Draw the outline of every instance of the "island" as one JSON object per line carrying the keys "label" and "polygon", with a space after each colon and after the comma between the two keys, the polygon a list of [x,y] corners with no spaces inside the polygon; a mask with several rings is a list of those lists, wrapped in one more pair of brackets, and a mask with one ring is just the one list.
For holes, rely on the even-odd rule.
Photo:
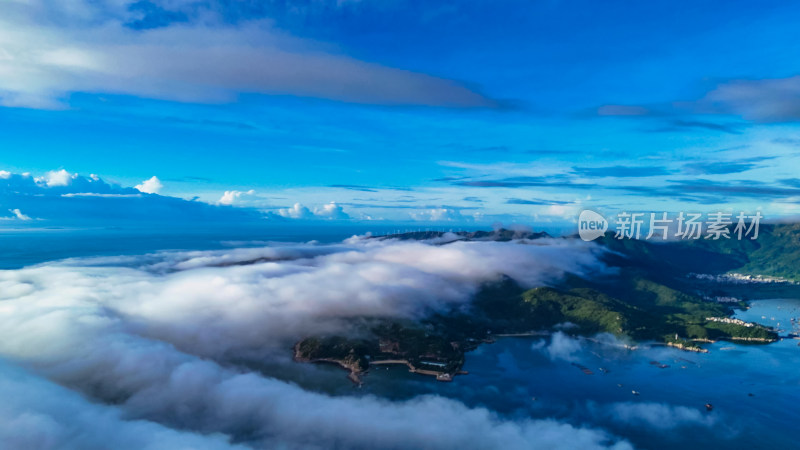
{"label": "island", "polygon": [[[503,336],[537,336],[559,331],[576,336],[590,336],[608,332],[633,347],[640,342],[654,342],[688,351],[707,352],[701,344],[723,340],[764,345],[779,338],[774,329],[732,318],[735,308],[746,308],[748,299],[773,297],[776,288],[798,290],[795,253],[799,225],[767,225],[762,230],[763,239],[771,245],[783,245],[792,256],[781,259],[763,273],[743,272],[746,267],[767,267],[759,258],[775,256],[753,241],[687,241],[660,243],[615,239],[610,233],[596,243],[608,248],[603,257],[605,264],[616,269],[613,275],[593,278],[571,274],[555,285],[524,289],[508,276],[484,285],[467,308],[454,308],[417,320],[395,320],[364,317],[351,335],[308,336],[295,344],[294,357],[296,361],[338,364],[349,372],[351,380],[360,384],[363,375],[376,365],[401,364],[412,372],[448,382],[461,373],[467,352]],[[521,245],[550,237],[545,233],[521,232],[501,229],[496,231],[450,233],[424,232],[374,237],[378,239],[426,240],[433,245],[447,245],[455,240],[519,240]]]}

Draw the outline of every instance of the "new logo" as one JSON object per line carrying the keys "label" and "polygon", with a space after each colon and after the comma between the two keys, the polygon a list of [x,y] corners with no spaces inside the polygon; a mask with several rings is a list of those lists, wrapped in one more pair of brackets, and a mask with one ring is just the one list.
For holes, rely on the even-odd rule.
{"label": "new logo", "polygon": [[579,232],[580,238],[585,241],[591,241],[599,237],[604,235],[608,228],[608,222],[603,216],[596,212],[591,210],[583,210],[580,214],[578,222]]}

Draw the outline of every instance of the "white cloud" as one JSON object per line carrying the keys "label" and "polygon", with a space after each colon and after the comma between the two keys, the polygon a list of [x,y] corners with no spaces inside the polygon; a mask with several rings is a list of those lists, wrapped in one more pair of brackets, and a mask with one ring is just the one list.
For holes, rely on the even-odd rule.
{"label": "white cloud", "polygon": [[545,215],[560,217],[566,219],[572,220],[576,220],[580,212],[584,208],[579,200],[573,204],[561,205],[551,205],[547,207],[543,213]]}
{"label": "white cloud", "polygon": [[37,178],[36,181],[42,183],[48,187],[55,187],[66,186],[70,185],[73,179],[77,177],[77,174],[72,174],[64,169],[61,169],[57,171],[52,171],[48,172],[45,176]]}
{"label": "white cloud", "polygon": [[[309,391],[246,368],[286,351],[286,343],[308,332],[345,331],[350,318],[362,315],[404,317],[469,299],[478,284],[506,273],[527,285],[550,280],[563,272],[602,268],[592,254],[593,245],[545,239],[536,245],[488,242],[458,242],[441,246],[420,243],[355,239],[331,247],[311,245],[73,260],[0,272],[0,357],[68,388],[63,389],[42,380],[22,378],[18,369],[0,364],[0,438],[19,439],[39,436],[53,448],[99,448],[122,437],[140,448],[225,448],[233,440],[258,448],[324,448],[333,442],[344,448],[396,447],[431,448],[527,448],[631,448],[626,442],[615,442],[603,431],[578,427],[552,420],[506,420],[483,408],[471,408],[453,400],[428,395],[397,403],[373,397],[334,397]],[[38,442],[5,440],[28,448]]]}
{"label": "white cloud", "polygon": [[616,403],[604,408],[594,408],[596,414],[608,416],[616,422],[638,427],[645,427],[662,431],[672,430],[681,426],[699,427],[711,427],[715,425],[718,418],[716,414],[710,414],[698,409],[653,402],[639,403],[623,402],[625,403]]}
{"label": "white cloud", "polygon": [[225,191],[221,198],[219,199],[218,203],[224,205],[232,205],[239,199],[243,196],[248,195],[254,195],[255,191],[251,189],[247,191],[239,191],[233,190],[229,191]]}
{"label": "white cloud", "polygon": [[81,176],[62,169],[33,178],[30,174],[9,174],[5,177],[0,177],[0,203],[18,209],[22,215],[14,215],[18,220],[25,216],[60,225],[88,225],[92,226],[136,222],[159,222],[164,225],[179,226],[199,220],[209,223],[253,221],[259,222],[264,220],[264,214],[252,208],[238,208],[234,211],[208,203],[161,195],[147,195],[146,192],[158,192],[163,186],[156,176],[132,188],[106,182],[97,176]]}
{"label": "white cloud", "polygon": [[[539,285],[558,278],[565,272],[599,271],[602,267],[592,253],[599,247],[566,240],[538,240],[536,245],[487,242],[456,242],[443,246],[412,242],[400,242],[358,239],[339,246],[272,247],[208,252],[166,254],[162,263],[150,265],[144,273],[123,271],[121,278],[116,270],[100,271],[99,275],[118,279],[113,285],[126,294],[113,306],[130,318],[142,321],[155,336],[204,355],[217,356],[232,352],[249,352],[267,349],[270,343],[281,346],[308,333],[336,329],[352,317],[418,317],[432,311],[468,301],[479,284],[506,274],[526,286]],[[202,337],[184,333],[186,325],[205,330]],[[148,272],[167,273],[177,269],[183,272],[154,278]],[[243,265],[246,261],[259,261],[264,264]]]}
{"label": "white cloud", "polygon": [[577,361],[576,355],[581,349],[581,345],[578,339],[570,337],[561,331],[558,331],[551,336],[549,344],[543,340],[533,344],[532,349],[545,352],[551,360]]}
{"label": "white cloud", "polygon": [[159,179],[155,176],[150,178],[135,186],[135,190],[136,189],[143,193],[154,194],[158,194],[163,187],[163,185]]}
{"label": "white cloud", "polygon": [[277,212],[280,216],[289,218],[298,219],[304,219],[313,218],[313,214],[308,208],[304,206],[299,203],[295,203],[292,208],[281,209]]}
{"label": "white cloud", "polygon": [[[129,1],[116,2],[118,7],[112,8],[108,2],[70,1],[70,9],[37,0],[5,6],[0,22],[0,88],[2,105],[38,108],[61,108],[60,100],[72,91],[123,94],[161,99],[194,102],[226,102],[234,100],[239,93],[281,93],[371,104],[428,105],[454,107],[495,107],[495,102],[454,81],[357,60],[330,49],[329,45],[290,36],[266,20],[242,23],[235,27],[222,24],[213,11],[204,9],[193,2],[168,2],[162,6],[189,11],[189,22],[153,29],[136,31],[123,26],[126,21],[136,19],[135,12],[128,11]],[[98,10],[101,2],[106,10]]]}
{"label": "white cloud", "polygon": [[343,208],[339,205],[334,202],[329,203],[324,205],[321,208],[315,209],[315,215],[319,217],[327,218],[336,220],[347,219],[349,218],[349,215],[345,213]]}
{"label": "white cloud", "polygon": [[433,208],[409,213],[413,220],[424,221],[432,221],[436,222],[443,221],[464,221],[466,218],[461,214],[459,210],[448,208]]}
{"label": "white cloud", "polygon": [[181,449],[198,448],[214,450],[247,448],[230,444],[225,436],[219,434],[206,436],[201,434],[174,430],[155,422],[143,420],[125,420],[123,411],[113,406],[91,403],[78,394],[0,360],[0,418],[0,441],[5,449],[96,449],[107,448],[109,442],[114,441],[114,448],[125,449]]}
{"label": "white cloud", "polygon": [[31,217],[28,216],[24,214],[17,208],[13,209],[8,210],[14,214],[15,218],[23,221],[27,221],[32,220]]}
{"label": "white cloud", "polygon": [[305,220],[316,219],[345,220],[351,218],[337,202],[331,202],[320,207],[315,208],[313,212],[307,207],[300,203],[296,203],[290,208],[279,209],[277,213],[282,217],[294,219],[307,219]]}

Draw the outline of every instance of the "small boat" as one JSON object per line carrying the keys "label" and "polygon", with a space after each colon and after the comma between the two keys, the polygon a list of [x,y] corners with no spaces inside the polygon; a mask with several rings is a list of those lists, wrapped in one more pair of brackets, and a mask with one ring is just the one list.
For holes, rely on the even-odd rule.
{"label": "small boat", "polygon": [[573,361],[572,365],[580,369],[584,374],[589,375],[593,375],[593,373],[589,368],[574,362]]}
{"label": "small boat", "polygon": [[707,411],[712,411],[713,409],[713,405],[711,403],[707,403],[706,402],[705,407]]}
{"label": "small boat", "polygon": [[636,396],[639,396],[640,394],[640,392],[635,390],[632,390],[632,394]]}

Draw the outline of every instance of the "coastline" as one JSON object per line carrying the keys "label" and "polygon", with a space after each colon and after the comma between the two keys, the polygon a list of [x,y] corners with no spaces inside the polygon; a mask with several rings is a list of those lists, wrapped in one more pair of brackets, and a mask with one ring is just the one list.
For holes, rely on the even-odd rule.
{"label": "coastline", "polygon": [[[348,371],[348,379],[355,384],[360,386],[363,382],[362,377],[370,372],[367,370],[362,370],[342,360],[333,358],[307,358],[300,356],[299,349],[299,342],[293,347],[293,361],[303,363],[313,363],[332,364]],[[409,368],[409,372],[422,375],[435,377],[437,381],[448,382],[452,381],[456,375],[464,375],[469,372],[458,370],[454,372],[448,372],[417,368],[409,361],[405,359],[392,359],[386,360],[370,361],[369,366],[390,365],[403,365]]]}
{"label": "coastline", "polygon": [[360,376],[365,373],[356,367],[341,360],[330,358],[317,358],[311,359],[300,356],[299,349],[299,341],[293,348],[293,360],[300,363],[329,364],[335,365],[349,372],[347,378],[355,384],[360,386],[363,382]]}
{"label": "coastline", "polygon": [[[306,358],[301,355],[299,350],[300,340],[293,348],[295,362],[334,364],[347,371],[349,380],[359,386],[363,384],[363,376],[368,374],[371,366],[392,365],[403,365],[408,368],[408,372],[433,377],[438,381],[448,382],[452,381],[456,375],[463,375],[469,373],[460,369],[448,371],[417,367],[408,358],[394,358],[378,360],[369,360],[365,369],[363,360],[360,365],[351,363],[345,360],[334,358]],[[635,342],[634,343],[610,342],[600,339],[595,336],[583,336],[577,335],[573,337],[600,344],[618,347],[631,351],[652,346],[665,346],[692,353],[710,353],[710,349],[702,347],[698,344],[712,344],[722,341],[743,344],[771,344],[781,340],[785,337],[790,338],[794,335],[779,336],[775,338],[732,336],[711,339],[705,338],[684,339],[680,337],[676,340]],[[497,338],[521,338],[552,337],[558,330],[536,330],[524,332],[494,334],[475,341],[478,345],[494,343]],[[735,313],[727,317],[717,317],[706,319],[711,321],[738,324],[744,324],[749,327],[761,326],[773,331],[772,327],[754,322],[747,322],[735,317]]]}
{"label": "coastline", "polygon": [[[701,347],[673,341],[629,344],[605,342],[592,336],[575,336],[573,337],[600,344],[607,345],[634,351],[652,346],[665,346],[688,352],[699,353],[711,353],[708,349]],[[369,373],[369,369],[363,370],[342,360],[333,358],[305,358],[299,355],[299,341],[293,348],[293,360],[301,363],[332,364],[348,371],[348,379],[360,387],[364,382],[362,377]],[[451,382],[456,375],[465,375],[469,373],[461,369],[454,372],[446,372],[419,368],[406,359],[388,359],[384,360],[369,361],[369,366],[394,365],[405,365],[410,373],[435,377],[437,381]],[[709,339],[695,339],[691,341],[712,344],[720,341],[737,342],[752,342],[768,344],[775,342],[781,339],[775,339],[740,337],[733,337],[715,340]],[[532,331],[521,333],[508,333],[492,335],[496,338],[515,338],[552,337],[555,331]],[[481,341],[482,345],[495,343],[495,339],[486,339]]]}

